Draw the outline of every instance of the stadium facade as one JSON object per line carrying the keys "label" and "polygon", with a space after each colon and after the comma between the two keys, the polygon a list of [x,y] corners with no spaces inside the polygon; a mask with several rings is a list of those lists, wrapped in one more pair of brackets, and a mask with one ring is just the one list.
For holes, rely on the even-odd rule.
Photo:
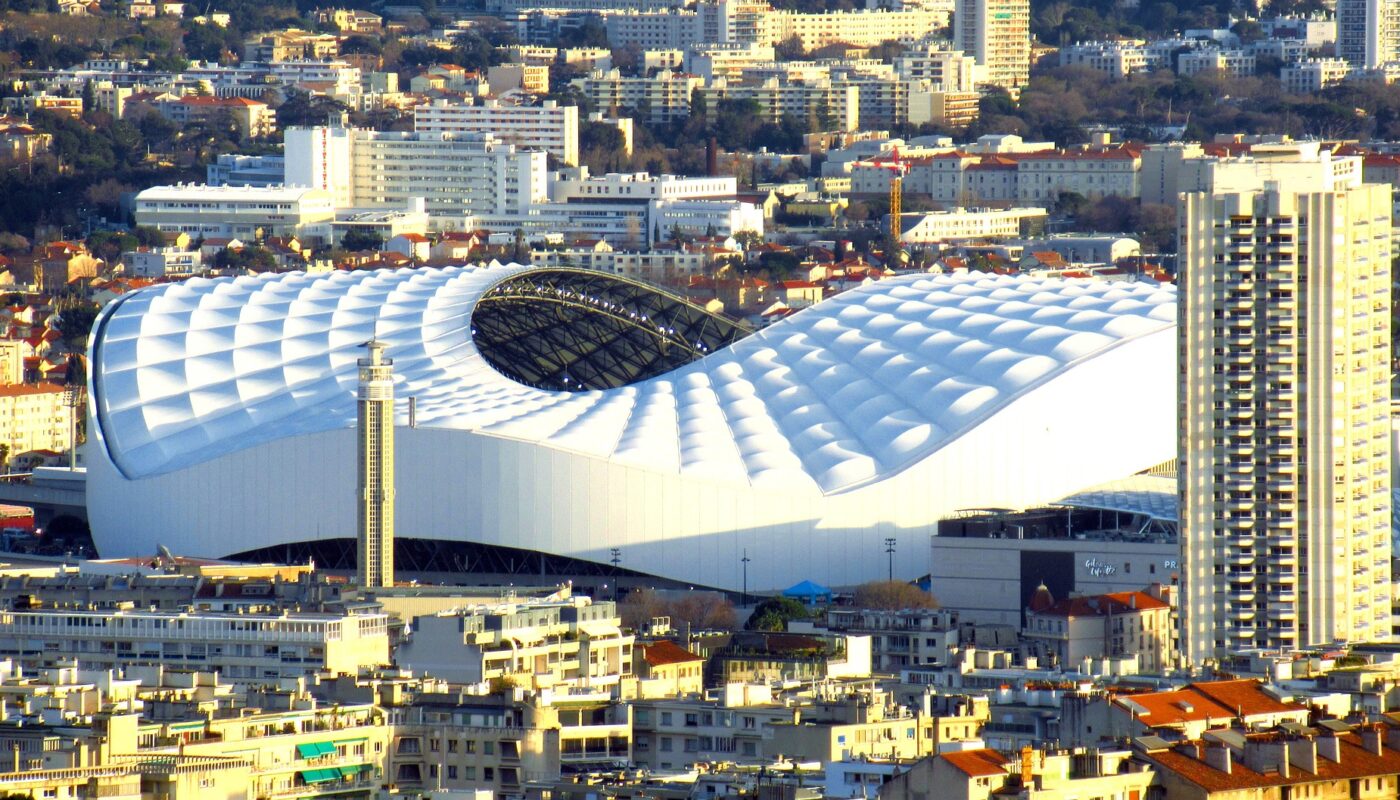
{"label": "stadium facade", "polygon": [[94,540],[104,557],[150,554],[162,543],[184,554],[213,557],[351,537],[355,531],[356,361],[363,341],[378,339],[395,362],[398,538],[406,542],[465,543],[600,565],[619,557],[624,568],[685,583],[738,590],[746,553],[748,589],[774,589],[808,578],[839,587],[883,575],[886,537],[899,539],[895,576],[910,579],[929,572],[927,538],[940,518],[966,508],[1023,508],[1156,466],[1174,457],[1176,294],[1157,283],[1099,283],[985,275],[912,275],[862,285],[752,334],[651,287],[590,271],[494,266],[189,280],[132,293],[108,305],[93,329],[88,497]]}

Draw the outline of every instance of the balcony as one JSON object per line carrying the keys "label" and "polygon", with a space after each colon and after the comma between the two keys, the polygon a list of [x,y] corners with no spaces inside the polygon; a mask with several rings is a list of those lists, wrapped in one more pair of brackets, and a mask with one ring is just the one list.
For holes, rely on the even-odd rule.
{"label": "balcony", "polygon": [[1232,605],[1228,611],[1228,618],[1233,621],[1240,622],[1253,621],[1256,615],[1253,605]]}

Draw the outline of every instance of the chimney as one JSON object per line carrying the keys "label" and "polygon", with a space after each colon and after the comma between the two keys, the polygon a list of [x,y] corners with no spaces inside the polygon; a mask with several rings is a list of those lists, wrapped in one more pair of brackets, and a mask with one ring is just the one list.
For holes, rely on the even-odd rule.
{"label": "chimney", "polygon": [[1232,773],[1232,753],[1229,747],[1223,744],[1213,744],[1206,747],[1204,760],[1211,767],[1228,775]]}
{"label": "chimney", "polygon": [[1287,759],[1291,765],[1307,772],[1316,774],[1318,770],[1316,741],[1310,737],[1299,737],[1286,742],[1288,754]]}
{"label": "chimney", "polygon": [[1374,755],[1382,755],[1384,739],[1380,726],[1373,725],[1362,728],[1361,733],[1362,745],[1366,750]]}
{"label": "chimney", "polygon": [[1386,746],[1393,750],[1400,750],[1400,728],[1387,725],[1386,734]]}
{"label": "chimney", "polygon": [[1334,735],[1325,735],[1319,737],[1317,741],[1317,748],[1319,756],[1335,763],[1340,763],[1340,739]]}

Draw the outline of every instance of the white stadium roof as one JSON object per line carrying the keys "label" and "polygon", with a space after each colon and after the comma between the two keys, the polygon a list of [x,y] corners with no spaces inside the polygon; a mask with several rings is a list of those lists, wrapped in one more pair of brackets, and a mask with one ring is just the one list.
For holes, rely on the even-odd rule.
{"label": "white stadium roof", "polygon": [[[582,462],[660,476],[682,496],[688,484],[737,486],[733,522],[695,521],[687,535],[774,524],[773,515],[745,523],[747,502],[763,517],[769,491],[793,497],[805,530],[926,526],[946,498],[949,508],[1050,502],[1075,488],[1149,467],[1170,457],[1176,289],[1162,284],[1041,280],[996,275],[907,275],[850,290],[670,372],[619,388],[579,392],[547,391],[515,382],[488,364],[472,339],[472,315],[483,292],[531,268],[512,265],[189,280],[133,293],[107,307],[94,335],[93,400],[109,476],[97,478],[129,494],[142,484],[199,492],[178,475],[215,475],[219,464],[283,442],[354,428],[357,346],[372,337],[383,341],[394,365],[401,426],[406,423],[407,398],[416,397],[418,428],[494,440],[537,447]],[[979,464],[946,479],[921,473],[909,480],[947,482],[958,497],[912,500],[885,519],[827,524],[810,498],[838,496],[882,484],[950,449],[949,460],[983,459],[989,447],[1017,447],[974,436],[959,449],[952,446],[989,426],[1026,442],[1024,452],[1005,452],[1007,463]],[[541,545],[585,558],[599,556],[609,546],[593,533],[578,532],[587,545]],[[1066,444],[1099,436],[1122,451],[1088,458]],[[678,507],[634,525],[664,539]],[[237,552],[224,535],[211,531],[207,554]],[[972,485],[979,469],[1006,476],[1006,486]],[[99,548],[127,546],[127,538],[105,537],[98,518]],[[1147,349],[1112,360],[1104,356],[1137,341]],[[400,530],[405,512],[404,455],[400,453]],[[495,526],[490,511],[471,506],[482,528]],[[525,536],[503,530],[478,534],[487,539]],[[686,580],[726,583],[712,575],[688,574]],[[147,525],[176,525],[173,511]],[[472,498],[471,503],[516,502],[508,498]],[[353,535],[353,530],[322,531],[317,536]],[[835,575],[802,575],[840,583]]]}

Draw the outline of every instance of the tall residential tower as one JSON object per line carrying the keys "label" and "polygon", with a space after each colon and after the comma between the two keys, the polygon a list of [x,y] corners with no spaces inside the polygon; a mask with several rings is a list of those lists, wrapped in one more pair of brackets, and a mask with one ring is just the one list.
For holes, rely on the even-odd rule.
{"label": "tall residential tower", "polygon": [[[1386,639],[1390,632],[1390,435],[1389,408],[1391,192],[1389,186],[1331,184],[1328,179],[1275,181],[1262,166],[1255,187],[1240,179],[1251,164],[1227,165],[1229,187],[1182,195],[1180,264],[1179,469],[1183,556],[1183,639],[1188,659],[1197,664],[1225,653],[1256,647],[1288,649],[1332,642]],[[1325,157],[1317,173],[1330,174]]]}
{"label": "tall residential tower", "polygon": [[1387,63],[1400,61],[1400,0],[1337,0],[1336,5],[1338,55],[1357,68],[1375,68]]}
{"label": "tall residential tower", "polygon": [[357,559],[359,583],[362,588],[394,586],[394,400],[392,360],[383,356],[384,344],[372,339],[364,345],[368,350],[368,357],[358,360],[359,380],[357,397],[358,417],[358,509]]}
{"label": "tall residential tower", "polygon": [[1031,49],[1029,0],[956,0],[953,23],[953,46],[973,58],[986,69],[986,83],[1004,88],[1016,97],[1029,80]]}

